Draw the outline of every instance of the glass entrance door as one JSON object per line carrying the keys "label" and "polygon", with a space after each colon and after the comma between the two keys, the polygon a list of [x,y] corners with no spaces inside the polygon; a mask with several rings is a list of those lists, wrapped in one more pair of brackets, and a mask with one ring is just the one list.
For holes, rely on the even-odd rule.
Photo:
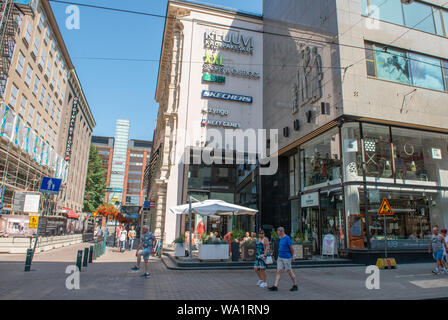
{"label": "glass entrance door", "polygon": [[320,208],[316,207],[303,208],[302,221],[302,228],[305,238],[305,242],[311,242],[313,245],[313,254],[320,254],[320,246],[319,225],[320,221],[319,216],[319,209]]}
{"label": "glass entrance door", "polygon": [[321,244],[323,238],[326,235],[331,234],[335,236],[338,249],[344,249],[345,247],[344,217],[345,217],[343,209],[342,192],[330,192],[329,194],[325,193],[321,193],[320,200],[321,198],[322,225],[322,233],[320,236]]}

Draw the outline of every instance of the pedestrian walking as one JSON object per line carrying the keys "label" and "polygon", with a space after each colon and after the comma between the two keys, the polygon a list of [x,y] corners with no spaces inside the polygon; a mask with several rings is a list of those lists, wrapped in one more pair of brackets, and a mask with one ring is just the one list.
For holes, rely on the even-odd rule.
{"label": "pedestrian walking", "polygon": [[277,270],[275,284],[267,289],[271,291],[278,291],[278,287],[282,272],[287,271],[293,283],[293,285],[290,291],[297,291],[298,289],[296,281],[296,277],[292,271],[292,263],[294,260],[294,250],[292,244],[293,244],[291,238],[287,235],[286,235],[283,227],[280,227],[277,229],[277,233],[280,240],[279,247],[279,253],[277,261]]}
{"label": "pedestrian walking", "polygon": [[436,262],[436,268],[432,271],[434,274],[438,274],[442,272],[446,273],[446,269],[444,268],[443,267],[442,261],[444,253],[447,248],[447,245],[445,241],[445,237],[439,233],[438,227],[434,227],[433,229],[433,233],[431,237],[431,239],[428,250],[429,254],[432,251],[434,259]]}
{"label": "pedestrian walking", "polygon": [[120,252],[123,251],[123,253],[126,249],[127,231],[124,227],[125,226],[122,226],[122,230],[120,232],[120,238],[119,236],[120,243]]}
{"label": "pedestrian walking", "polygon": [[149,227],[146,225],[142,227],[142,233],[141,238],[136,254],[137,260],[137,264],[130,270],[136,271],[140,270],[140,266],[142,255],[145,263],[145,273],[141,276],[145,278],[150,278],[151,276],[149,272],[149,261],[151,253],[155,245],[156,239],[153,233],[149,231]]}
{"label": "pedestrian walking", "polygon": [[131,226],[131,229],[128,234],[129,244],[129,250],[132,251],[134,246],[134,242],[136,237],[136,231],[134,230],[134,226]]}
{"label": "pedestrian walking", "polygon": [[446,230],[445,228],[441,230],[441,232],[445,240],[445,244],[446,244],[442,261],[443,266],[444,270],[444,273],[447,273],[448,265],[448,245],[447,228]]}
{"label": "pedestrian walking", "polygon": [[257,285],[263,288],[267,287],[267,282],[266,263],[266,259],[269,253],[269,240],[265,237],[264,230],[260,230],[258,240],[256,243],[256,258],[255,260],[254,269],[259,279]]}

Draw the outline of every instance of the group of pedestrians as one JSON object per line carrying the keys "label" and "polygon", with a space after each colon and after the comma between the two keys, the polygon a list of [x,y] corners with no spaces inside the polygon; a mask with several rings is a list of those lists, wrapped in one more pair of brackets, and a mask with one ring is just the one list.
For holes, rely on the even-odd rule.
{"label": "group of pedestrians", "polygon": [[124,224],[120,224],[122,225],[117,229],[116,236],[119,240],[117,244],[118,249],[120,249],[120,251],[126,251],[127,246],[130,251],[133,250],[134,244],[136,237],[137,233],[132,225],[129,231],[127,231]]}
{"label": "group of pedestrians", "polygon": [[448,244],[447,229],[442,229],[440,234],[438,228],[439,227],[434,227],[433,232],[429,246],[428,251],[429,253],[433,253],[434,260],[436,261],[436,268],[432,271],[435,275],[442,273],[447,275],[448,259]]}
{"label": "group of pedestrians", "polygon": [[278,227],[277,232],[279,239],[279,249],[277,263],[277,271],[274,285],[268,287],[267,280],[266,266],[269,262],[272,263],[272,258],[270,255],[270,248],[268,239],[265,236],[264,230],[260,230],[256,245],[256,257],[254,267],[254,269],[259,279],[257,285],[262,288],[267,288],[271,291],[278,291],[279,282],[282,274],[286,270],[292,281],[293,285],[289,291],[297,291],[298,289],[295,275],[292,270],[292,264],[294,261],[294,252],[293,243],[290,237],[286,235],[283,227]]}

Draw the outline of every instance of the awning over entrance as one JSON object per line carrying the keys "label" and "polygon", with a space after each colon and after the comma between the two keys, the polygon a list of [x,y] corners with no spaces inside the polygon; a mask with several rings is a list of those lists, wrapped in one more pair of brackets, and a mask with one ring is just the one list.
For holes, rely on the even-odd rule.
{"label": "awning over entrance", "polygon": [[66,218],[74,219],[78,219],[79,217],[77,213],[76,213],[72,210],[68,208],[62,208],[61,212],[65,214],[68,217]]}

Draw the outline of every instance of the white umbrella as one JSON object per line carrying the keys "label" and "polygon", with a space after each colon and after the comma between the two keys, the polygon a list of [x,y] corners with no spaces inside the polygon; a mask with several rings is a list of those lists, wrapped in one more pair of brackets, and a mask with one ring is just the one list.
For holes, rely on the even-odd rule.
{"label": "white umbrella", "polygon": [[258,210],[253,209],[233,204],[220,200],[206,200],[201,202],[191,203],[192,196],[189,199],[189,204],[179,206],[170,208],[169,209],[170,212],[178,215],[189,214],[189,229],[190,245],[189,243],[190,251],[190,258],[192,257],[192,253],[191,222],[191,214],[194,213],[204,216],[217,216],[240,215],[254,215],[258,213]]}
{"label": "white umbrella", "polygon": [[[198,214],[204,216],[211,216],[215,215],[219,216],[230,215],[254,215],[258,213],[258,211],[253,209],[233,204],[220,200],[207,200],[200,202],[192,203],[191,206],[192,213]],[[179,215],[185,214],[189,214],[189,204],[179,206],[168,209],[170,212]]]}

